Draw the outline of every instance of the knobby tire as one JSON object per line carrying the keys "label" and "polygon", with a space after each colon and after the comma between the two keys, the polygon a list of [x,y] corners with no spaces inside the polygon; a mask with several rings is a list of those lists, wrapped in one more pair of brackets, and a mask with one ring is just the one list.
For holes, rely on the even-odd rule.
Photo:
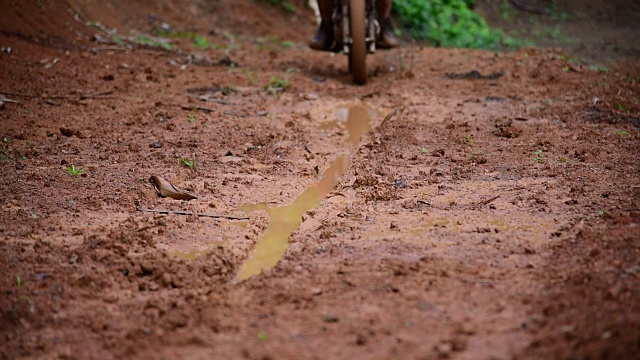
{"label": "knobby tire", "polygon": [[366,71],[366,56],[367,52],[366,45],[366,21],[365,0],[350,0],[350,29],[352,42],[349,54],[349,67],[355,84],[362,85],[366,84],[367,80]]}

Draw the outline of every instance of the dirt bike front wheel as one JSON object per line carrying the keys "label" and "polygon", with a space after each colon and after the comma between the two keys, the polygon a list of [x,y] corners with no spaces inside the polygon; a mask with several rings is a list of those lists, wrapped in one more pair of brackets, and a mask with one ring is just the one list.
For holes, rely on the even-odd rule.
{"label": "dirt bike front wheel", "polygon": [[367,80],[366,73],[366,56],[367,52],[366,45],[366,23],[365,0],[350,0],[349,18],[351,37],[352,41],[350,45],[349,58],[349,68],[353,78],[353,83],[360,85],[366,84]]}

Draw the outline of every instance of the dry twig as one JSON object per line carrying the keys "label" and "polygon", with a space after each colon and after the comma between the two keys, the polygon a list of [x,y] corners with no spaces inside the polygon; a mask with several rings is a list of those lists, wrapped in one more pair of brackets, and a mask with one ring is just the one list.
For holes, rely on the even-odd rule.
{"label": "dry twig", "polygon": [[249,220],[249,217],[242,217],[223,215],[216,214],[198,213],[181,211],[167,210],[159,210],[142,208],[138,207],[137,210],[143,212],[147,212],[165,214],[173,214],[177,215],[196,216],[202,217],[219,218],[224,218],[230,220]]}

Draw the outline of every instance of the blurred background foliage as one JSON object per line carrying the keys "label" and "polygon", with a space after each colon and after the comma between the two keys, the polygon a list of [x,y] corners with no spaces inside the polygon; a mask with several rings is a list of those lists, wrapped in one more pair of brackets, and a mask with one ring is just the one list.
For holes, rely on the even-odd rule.
{"label": "blurred background foliage", "polygon": [[[493,50],[506,47],[517,47],[525,43],[512,37],[500,30],[491,28],[487,23],[484,18],[472,10],[476,0],[393,0],[393,11],[399,21],[398,33],[403,33],[417,40],[425,41],[435,46],[446,47],[479,48]],[[292,15],[297,10],[295,5],[300,3],[290,0],[261,0],[283,8]]]}
{"label": "blurred background foliage", "polygon": [[399,17],[401,29],[408,31],[413,38],[429,42],[435,46],[490,49],[496,49],[506,47],[516,47],[524,43],[512,37],[500,30],[491,28],[482,16],[472,10],[476,0],[393,0],[393,10]]}

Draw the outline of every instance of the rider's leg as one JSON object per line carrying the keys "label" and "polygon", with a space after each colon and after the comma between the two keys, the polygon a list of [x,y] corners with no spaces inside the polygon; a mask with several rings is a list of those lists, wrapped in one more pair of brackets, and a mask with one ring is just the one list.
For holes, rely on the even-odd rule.
{"label": "rider's leg", "polygon": [[392,2],[392,0],[378,0],[376,3],[378,18],[380,22],[381,29],[380,30],[380,35],[376,43],[378,47],[385,48],[393,48],[398,46],[399,42],[394,33],[394,29],[393,24],[390,17]]}
{"label": "rider's leg", "polygon": [[332,21],[333,5],[333,0],[318,0],[318,4],[322,21],[314,37],[309,41],[309,45],[312,49],[319,50],[329,50],[333,44],[334,40],[334,26]]}

